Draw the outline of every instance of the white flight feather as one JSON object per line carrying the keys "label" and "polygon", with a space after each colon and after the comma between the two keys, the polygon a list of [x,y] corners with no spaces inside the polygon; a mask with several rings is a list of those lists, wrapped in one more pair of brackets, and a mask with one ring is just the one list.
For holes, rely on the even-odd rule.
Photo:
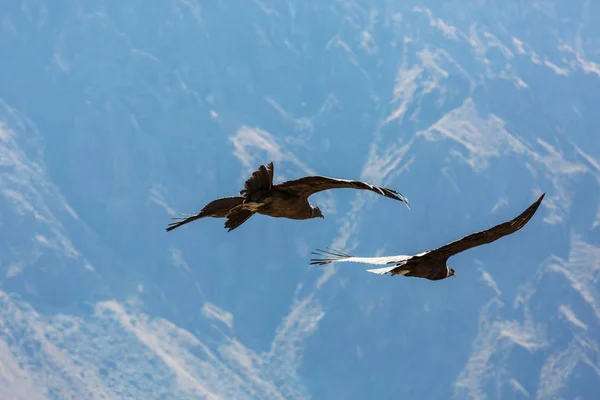
{"label": "white flight feather", "polygon": [[399,256],[375,257],[345,257],[333,258],[328,262],[352,262],[372,264],[378,265],[395,264],[402,263],[413,257],[411,256],[397,255]]}
{"label": "white flight feather", "polygon": [[395,264],[394,266],[381,268],[373,269],[367,269],[367,272],[370,272],[376,274],[383,275],[390,272],[396,268],[398,267]]}
{"label": "white flight feather", "polygon": [[[329,262],[351,262],[364,263],[378,265],[394,264],[388,267],[373,269],[368,269],[367,271],[375,274],[384,275],[405,264],[411,259],[415,257],[420,257],[428,253],[428,251],[426,251],[413,256],[401,255],[382,257],[339,257],[330,259]],[[404,275],[408,270],[404,272],[400,272]]]}

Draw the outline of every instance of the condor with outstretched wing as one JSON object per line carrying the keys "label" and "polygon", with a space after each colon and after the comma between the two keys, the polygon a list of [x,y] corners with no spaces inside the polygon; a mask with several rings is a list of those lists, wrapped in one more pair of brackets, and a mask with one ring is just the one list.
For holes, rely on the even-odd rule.
{"label": "condor with outstretched wing", "polygon": [[230,231],[237,228],[256,213],[274,217],[301,220],[316,218],[324,218],[320,208],[309,203],[308,198],[311,194],[330,189],[346,188],[372,191],[383,196],[402,202],[409,208],[409,200],[400,193],[392,189],[376,186],[365,182],[339,179],[320,176],[310,176],[273,185],[274,169],[272,161],[267,166],[261,165],[244,184],[239,196],[217,199],[207,205],[197,214],[178,218],[165,229],[169,231],[193,221],[207,217],[226,218],[225,227]]}
{"label": "condor with outstretched wing", "polygon": [[354,257],[338,250],[318,250],[312,253],[321,257],[311,259],[311,264],[322,265],[337,262],[355,262],[390,266],[376,269],[369,269],[368,273],[400,275],[424,278],[432,280],[439,280],[455,275],[455,271],[447,265],[448,259],[456,254],[475,247],[491,243],[503,237],[511,234],[523,228],[535,214],[545,195],[543,194],[530,206],[522,213],[512,220],[495,226],[489,229],[468,235],[459,240],[447,244],[437,249],[410,256],[403,255],[382,257]]}

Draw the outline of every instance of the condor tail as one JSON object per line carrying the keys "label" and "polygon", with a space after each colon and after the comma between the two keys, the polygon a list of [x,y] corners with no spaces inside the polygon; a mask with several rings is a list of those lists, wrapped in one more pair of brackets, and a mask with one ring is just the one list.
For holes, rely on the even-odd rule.
{"label": "condor tail", "polygon": [[209,217],[222,218],[227,217],[231,210],[242,204],[245,198],[240,196],[236,196],[234,197],[228,197],[215,200],[205,206],[198,214],[179,217],[172,219],[174,220],[166,229],[167,232],[186,224],[202,218]]}

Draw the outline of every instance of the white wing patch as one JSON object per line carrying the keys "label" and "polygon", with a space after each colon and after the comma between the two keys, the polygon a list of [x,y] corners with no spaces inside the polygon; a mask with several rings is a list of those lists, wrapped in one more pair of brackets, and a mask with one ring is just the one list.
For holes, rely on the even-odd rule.
{"label": "white wing patch", "polygon": [[[406,264],[413,258],[422,256],[428,253],[428,251],[413,256],[405,255],[401,255],[381,257],[355,257],[341,251],[331,249],[325,250],[318,249],[312,253],[319,257],[312,258],[310,265],[324,265],[339,262],[353,262],[380,265],[385,265],[390,266],[385,268],[368,270],[370,272],[378,274],[384,274],[395,268],[400,267]],[[403,274],[409,271],[401,272]]]}
{"label": "white wing patch", "polygon": [[382,275],[386,274],[390,272],[397,267],[395,265],[391,267],[380,268],[374,269],[368,269],[367,272],[370,272],[375,274]]}
{"label": "white wing patch", "polygon": [[396,264],[393,268],[395,268],[398,263],[407,262],[413,256],[397,255],[399,256],[377,257],[352,257],[344,258],[342,257],[338,259],[332,260],[332,262],[352,262],[372,264],[379,265]]}

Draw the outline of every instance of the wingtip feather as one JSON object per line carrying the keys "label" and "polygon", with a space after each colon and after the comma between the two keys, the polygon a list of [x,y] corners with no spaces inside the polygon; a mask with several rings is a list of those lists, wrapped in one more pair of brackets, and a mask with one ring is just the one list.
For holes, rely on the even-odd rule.
{"label": "wingtip feather", "polygon": [[321,249],[317,249],[310,254],[318,256],[310,259],[309,265],[324,265],[344,259],[352,257],[351,255],[340,250],[332,249],[327,246],[326,250]]}
{"label": "wingtip feather", "polygon": [[544,194],[543,192],[537,201],[537,203],[541,203],[544,198],[546,194],[545,191]]}
{"label": "wingtip feather", "polygon": [[412,209],[410,207],[410,202],[408,198],[401,193],[397,191],[389,189],[388,189],[393,195],[393,196],[395,199],[400,201],[405,204],[405,205],[408,209]]}

